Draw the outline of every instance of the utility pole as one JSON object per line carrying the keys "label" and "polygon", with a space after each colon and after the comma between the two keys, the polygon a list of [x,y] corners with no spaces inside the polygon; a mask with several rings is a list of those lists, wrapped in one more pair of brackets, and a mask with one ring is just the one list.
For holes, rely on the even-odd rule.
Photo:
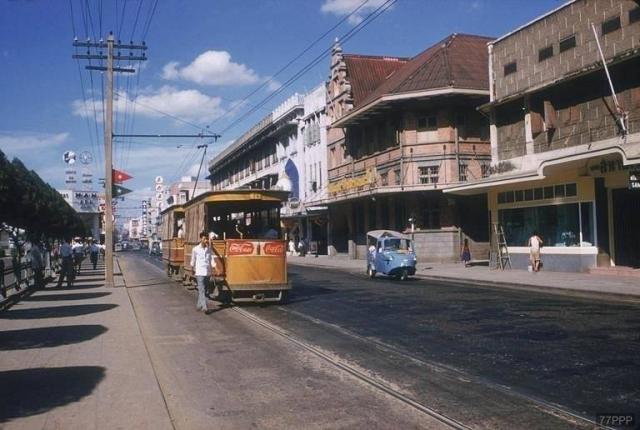
{"label": "utility pole", "polygon": [[[105,98],[106,106],[104,130],[105,158],[105,287],[114,287],[113,258],[113,213],[112,209],[113,171],[112,159],[113,153],[112,149],[113,129],[113,72],[134,73],[135,69],[114,67],[113,60],[134,61],[143,61],[147,59],[143,52],[148,48],[144,43],[135,46],[132,41],[128,44],[116,43],[112,32],[108,36],[106,44],[101,40],[95,43],[88,40],[84,42],[74,41],[73,47],[87,47],[87,54],[71,56],[75,59],[100,60],[106,60],[106,67],[89,65],[86,69],[106,72],[106,81],[107,79]],[[121,55],[119,51],[114,55],[114,49],[129,49],[129,56]],[[91,48],[98,49],[107,48],[106,57],[101,50],[96,54],[91,52]],[[143,50],[142,56],[133,55],[133,50]]]}

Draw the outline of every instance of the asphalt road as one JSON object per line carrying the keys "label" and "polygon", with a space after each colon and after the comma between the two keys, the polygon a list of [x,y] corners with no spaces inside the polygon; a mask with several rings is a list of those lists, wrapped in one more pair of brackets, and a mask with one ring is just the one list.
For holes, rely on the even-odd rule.
{"label": "asphalt road", "polygon": [[[448,283],[418,280],[403,282],[386,279],[371,280],[362,274],[289,265],[289,269],[294,288],[288,305],[244,306],[244,310],[282,329],[296,338],[332,354],[418,402],[471,427],[478,428],[589,428],[597,413],[634,413],[640,418],[640,367],[637,362],[640,351],[640,305],[607,303],[594,300],[576,299],[530,292],[458,286]],[[144,255],[146,260],[158,266],[158,260]]]}

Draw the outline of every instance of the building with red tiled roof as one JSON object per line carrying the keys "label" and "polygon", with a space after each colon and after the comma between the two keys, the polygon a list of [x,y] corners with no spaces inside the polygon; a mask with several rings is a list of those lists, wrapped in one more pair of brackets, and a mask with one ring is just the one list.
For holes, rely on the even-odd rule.
{"label": "building with red tiled roof", "polygon": [[327,114],[331,125],[328,130],[328,193],[330,250],[335,253],[347,253],[353,258],[363,258],[366,254],[366,231],[382,228],[413,232],[419,257],[425,260],[450,261],[459,258],[459,243],[462,238],[469,238],[473,251],[484,259],[488,244],[486,200],[481,196],[444,198],[442,188],[487,175],[490,162],[489,121],[475,109],[489,100],[487,43],[493,39],[476,35],[453,34],[411,58],[407,58],[345,54],[337,41],[332,52],[330,79],[327,84]]}
{"label": "building with red tiled roof", "polygon": [[350,82],[352,83],[352,91],[354,106],[358,106],[387,79],[410,59],[405,58],[381,56],[373,56],[350,54],[344,54],[343,58],[349,73]]}

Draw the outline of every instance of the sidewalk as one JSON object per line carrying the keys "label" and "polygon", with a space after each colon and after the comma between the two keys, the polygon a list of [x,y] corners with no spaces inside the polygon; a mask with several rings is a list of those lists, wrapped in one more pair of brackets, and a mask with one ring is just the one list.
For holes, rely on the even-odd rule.
{"label": "sidewalk", "polygon": [[[640,301],[640,282],[637,278],[575,273],[542,271],[537,273],[532,273],[522,270],[507,270],[503,271],[490,269],[486,266],[473,266],[465,268],[461,263],[419,263],[417,267],[416,277],[423,279],[453,282],[467,285],[496,287],[537,291],[567,295],[577,295],[608,300]],[[288,256],[288,264],[295,265],[331,268],[359,272],[365,274],[366,264],[365,260],[353,260],[342,256],[336,257],[320,256],[316,258],[312,256],[302,257]]]}
{"label": "sidewalk", "polygon": [[0,312],[0,405],[0,429],[92,429],[137,428],[171,429],[172,425],[152,368],[127,292],[124,288],[104,288],[103,267],[95,271],[89,269],[90,263],[86,260],[73,288],[55,288],[55,283],[49,283],[46,289],[27,294],[9,309]]}

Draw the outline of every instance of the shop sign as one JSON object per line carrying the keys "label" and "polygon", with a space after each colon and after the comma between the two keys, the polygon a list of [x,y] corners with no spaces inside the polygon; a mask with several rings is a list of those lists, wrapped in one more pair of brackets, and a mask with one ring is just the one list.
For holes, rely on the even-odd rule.
{"label": "shop sign", "polygon": [[625,165],[621,159],[601,159],[599,162],[589,165],[588,172],[591,176],[597,176],[606,175],[610,173],[618,172],[623,171],[627,171],[633,168],[637,168],[637,165]]}
{"label": "shop sign", "polygon": [[336,193],[345,192],[362,187],[375,184],[376,178],[376,169],[373,167],[367,169],[365,174],[357,177],[349,178],[345,178],[338,181],[329,184],[328,189],[329,193]]}
{"label": "shop sign", "polygon": [[635,170],[637,171],[631,171],[629,175],[629,189],[632,190],[636,191],[640,191],[640,170]]}

